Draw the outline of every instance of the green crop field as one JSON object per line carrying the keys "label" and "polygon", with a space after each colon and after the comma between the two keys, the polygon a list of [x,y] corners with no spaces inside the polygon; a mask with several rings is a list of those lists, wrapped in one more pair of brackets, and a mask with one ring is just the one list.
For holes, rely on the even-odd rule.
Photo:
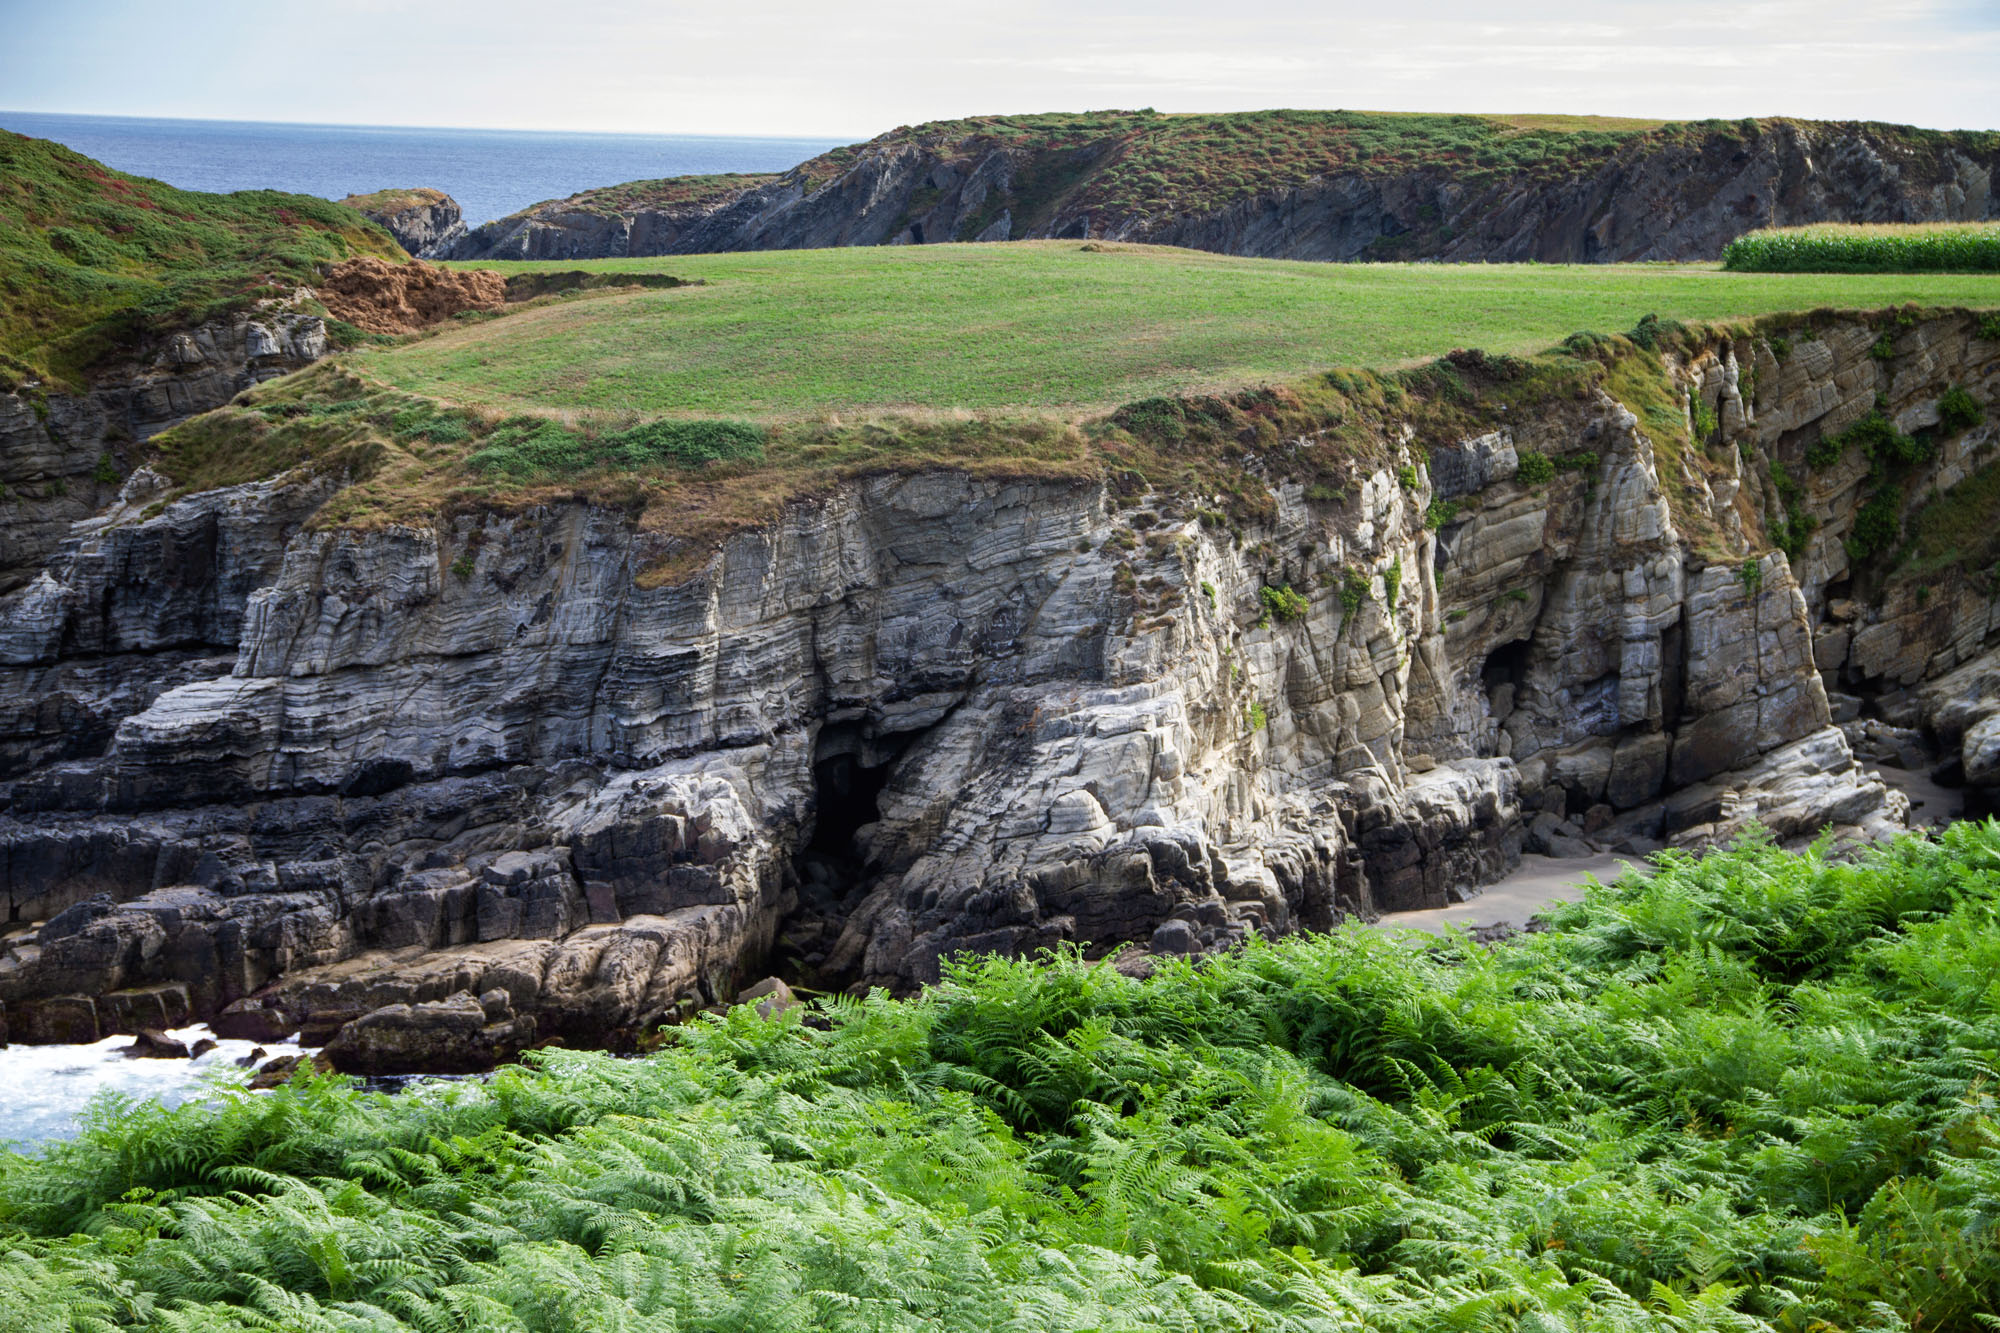
{"label": "green crop field", "polygon": [[750,1005],[680,1030],[665,1051],[639,1060],[549,1051],[528,1068],[385,1099],[326,1080],[170,1110],[103,1103],[80,1139],[35,1159],[0,1157],[0,1325],[15,1333],[96,1329],[538,1333],[1172,1329],[1278,1333],[1704,1333],[1981,1333],[2000,1304],[2000,1137],[1994,1084],[2000,1040],[2000,825],[1970,821],[1840,864],[1751,844],[1698,862],[1682,854],[1552,913],[1551,929],[1496,947],[1353,926],[1163,968],[1145,983],[1076,959],[965,962],[916,1001],[841,999],[763,1020]]}
{"label": "green crop field", "polygon": [[2000,273],[2000,222],[1892,224],[1828,224],[1754,231],[1733,240],[1724,250],[1723,267],[1738,272],[1852,273]]}
{"label": "green crop field", "polygon": [[[869,248],[595,261],[582,267],[607,271],[671,273],[706,284],[674,290],[587,296],[453,328],[411,346],[367,353],[358,364],[388,384],[462,405],[513,411],[792,417],[871,408],[1098,410],[1152,395],[1288,380],[1337,366],[1392,367],[1464,347],[1519,354],[1544,349],[1575,330],[1628,330],[1646,313],[1690,322],[1821,307],[1879,308],[1904,303],[2000,307],[2000,276],[1734,274],[1713,266],[1339,265],[1243,259],[1182,250],[1053,242]],[[579,265],[491,264],[506,271]]]}

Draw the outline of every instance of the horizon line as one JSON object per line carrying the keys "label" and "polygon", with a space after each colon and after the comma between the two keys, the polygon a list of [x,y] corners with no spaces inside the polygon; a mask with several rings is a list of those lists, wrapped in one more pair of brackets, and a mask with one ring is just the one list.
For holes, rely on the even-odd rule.
{"label": "horizon line", "polygon": [[627,138],[710,138],[717,139],[823,141],[837,145],[864,142],[868,135],[857,138],[825,133],[734,133],[652,130],[597,130],[526,128],[516,126],[422,125],[328,121],[296,121],[210,116],[145,115],[117,112],[86,112],[37,110],[26,108],[0,108],[0,117],[15,115],[57,117],[73,119],[147,121],[218,125],[268,126],[303,129],[391,130],[428,132],[529,134],[554,136],[575,135]]}

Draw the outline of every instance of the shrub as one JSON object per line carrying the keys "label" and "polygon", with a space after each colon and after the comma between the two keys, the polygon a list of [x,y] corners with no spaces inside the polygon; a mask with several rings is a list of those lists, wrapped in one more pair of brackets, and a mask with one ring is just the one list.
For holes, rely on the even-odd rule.
{"label": "shrub", "polygon": [[467,552],[460,555],[450,566],[450,572],[461,581],[469,580],[475,571],[475,559],[471,552]]}
{"label": "shrub", "polygon": [[2000,311],[1986,312],[1979,316],[1976,327],[1977,336],[1986,341],[2000,341]]}
{"label": "shrub", "polygon": [[1525,451],[1519,454],[1516,480],[1525,485],[1540,485],[1552,479],[1556,470],[1554,462],[1545,454],[1532,451]]}
{"label": "shrub", "polygon": [[1427,508],[1424,520],[1425,526],[1430,529],[1437,529],[1448,524],[1454,520],[1460,511],[1460,503],[1455,500],[1441,500],[1433,499]]}
{"label": "shrub", "polygon": [[1267,711],[1261,701],[1253,701],[1247,705],[1245,712],[1245,721],[1248,729],[1254,732],[1262,730],[1266,727],[1268,720]]}
{"label": "shrub", "polygon": [[1716,411],[1707,404],[1704,400],[1696,396],[1691,405],[1692,434],[1695,444],[1705,444],[1714,438],[1720,429],[1720,423]]}
{"label": "shrub", "polygon": [[1876,359],[1885,361],[1893,359],[1895,355],[1894,335],[1884,332],[1870,348],[1870,356]]}
{"label": "shrub", "polygon": [[1412,465],[1403,465],[1398,468],[1397,473],[1399,483],[1404,489],[1411,490],[1417,489],[1419,479],[1417,469]]}
{"label": "shrub", "polygon": [[1343,626],[1356,614],[1367,599],[1371,580],[1362,572],[1351,567],[1344,570],[1339,596],[1343,611]]}
{"label": "shrub", "polygon": [[1763,580],[1761,563],[1753,558],[1745,561],[1738,567],[1738,575],[1747,595],[1755,597],[1761,589]]}
{"label": "shrub", "polygon": [[1980,403],[1961,386],[1953,386],[1940,398],[1938,406],[1940,428],[1947,434],[1957,434],[1980,424],[1985,420],[1985,412]]}
{"label": "shrub", "polygon": [[1399,596],[1403,570],[1400,555],[1390,565],[1384,575],[1385,603],[1388,610],[1392,613],[1396,610]]}
{"label": "shrub", "polygon": [[94,481],[101,485],[112,485],[118,483],[121,477],[116,461],[109,452],[100,455],[92,474]]}
{"label": "shrub", "polygon": [[1266,624],[1273,619],[1281,623],[1288,623],[1303,618],[1311,608],[1308,599],[1294,590],[1288,584],[1281,587],[1266,585],[1260,588],[1260,599],[1265,612],[1259,624]]}
{"label": "shrub", "polygon": [[1850,558],[1858,562],[1890,548],[1900,538],[1900,520],[1903,495],[1901,487],[1889,484],[1880,487],[1857,513],[1852,533],[1844,545]]}

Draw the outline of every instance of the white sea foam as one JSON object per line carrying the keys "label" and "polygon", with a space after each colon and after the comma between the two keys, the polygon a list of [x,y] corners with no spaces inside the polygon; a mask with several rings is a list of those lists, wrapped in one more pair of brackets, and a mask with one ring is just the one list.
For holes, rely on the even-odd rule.
{"label": "white sea foam", "polygon": [[[224,1040],[197,1059],[133,1059],[122,1054],[134,1038],[116,1035],[88,1045],[11,1045],[0,1049],[0,1144],[9,1144],[17,1151],[73,1135],[78,1116],[98,1093],[107,1092],[142,1101],[151,1098],[171,1106],[247,1080],[251,1071],[236,1066],[259,1045],[246,1040]],[[172,1030],[169,1035],[189,1045],[215,1036],[205,1025]],[[265,1046],[269,1058],[302,1053],[295,1039]]]}

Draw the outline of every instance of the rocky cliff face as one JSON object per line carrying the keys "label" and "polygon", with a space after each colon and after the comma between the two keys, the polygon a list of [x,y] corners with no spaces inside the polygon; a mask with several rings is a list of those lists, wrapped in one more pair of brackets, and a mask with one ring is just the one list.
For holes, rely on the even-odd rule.
{"label": "rocky cliff face", "polygon": [[[1843,547],[1867,487],[1829,465],[1788,501],[1774,473],[1884,400],[1914,430],[1953,385],[1995,402],[2000,347],[1956,315],[1902,329],[1885,359],[1875,328],[1824,321],[1774,345],[1748,336],[1671,359],[1683,422],[1644,421],[1602,392],[1541,404],[1506,430],[1358,466],[1342,491],[1278,485],[1264,522],[1234,532],[1198,497],[1124,484],[977,479],[946,471],[856,480],[726,543],[703,569],[672,587],[637,579],[660,541],[585,503],[358,533],[311,524],[335,482],[284,478],[157,503],[144,472],[1,604],[0,869],[9,905],[0,992],[16,1037],[64,1041],[206,1014],[243,1036],[306,1029],[345,1068],[471,1067],[543,1039],[614,1044],[773,965],[828,985],[918,986],[958,949],[1020,951],[1067,941],[1179,954],[1370,912],[1445,904],[1507,871],[1521,851],[1707,844],[1760,821],[1788,840],[1898,828],[1908,803],[1858,763],[1828,701],[1873,723],[1962,732],[1969,780],[1987,781],[1993,599],[1970,575],[1939,593],[1953,616],[1914,613],[1907,581],[1871,584]],[[1911,496],[1987,476],[1992,426],[1946,434]],[[1765,535],[1797,506],[1820,518],[1795,566]],[[1686,417],[1715,424],[1708,451],[1686,446]]]}
{"label": "rocky cliff face", "polygon": [[90,393],[48,393],[36,388],[0,395],[0,591],[12,590],[33,576],[44,558],[67,536],[71,525],[98,512],[113,498],[149,437],[192,415],[221,406],[250,385],[312,362],[329,350],[323,320],[292,308],[297,302],[265,302],[256,309],[141,345],[126,360],[102,368]]}
{"label": "rocky cliff face", "polygon": [[351,196],[341,201],[385,228],[410,256],[421,259],[440,258],[468,234],[459,204],[443,191],[427,188],[378,191],[367,195]]}
{"label": "rocky cliff face", "polygon": [[1729,240],[1753,228],[1830,221],[1978,220],[2000,215],[1992,182],[2000,154],[1980,136],[1923,136],[1882,126],[1776,121],[1747,136],[1732,127],[1679,138],[1638,137],[1608,157],[1587,157],[1562,170],[1483,174],[1465,166],[1425,165],[1404,169],[1337,167],[1300,185],[1248,189],[1223,205],[1186,210],[1160,200],[1108,205],[1091,199],[1090,174],[1118,151],[1113,142],[1036,152],[994,141],[928,143],[890,137],[864,147],[842,171],[821,183],[799,171],[733,194],[656,207],[599,208],[580,201],[555,201],[477,229],[449,248],[456,259],[569,259],[763,249],[1038,238],[1090,238],[1177,245],[1247,256],[1320,260],[1391,259],[1581,262],[1715,259]]}

